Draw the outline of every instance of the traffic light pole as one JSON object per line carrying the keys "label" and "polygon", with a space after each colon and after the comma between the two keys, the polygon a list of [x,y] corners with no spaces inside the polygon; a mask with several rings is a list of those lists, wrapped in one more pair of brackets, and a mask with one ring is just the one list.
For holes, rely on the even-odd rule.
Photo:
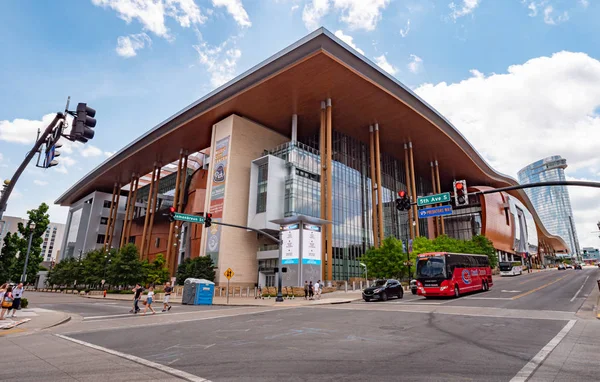
{"label": "traffic light pole", "polygon": [[539,182],[519,185],[492,189],[490,190],[473,192],[472,194],[477,195],[482,195],[494,193],[499,192],[530,188],[550,186],[578,186],[600,188],[600,182],[578,181],[551,181],[549,182]]}
{"label": "traffic light pole", "polygon": [[0,198],[0,219],[1,219],[6,208],[8,199],[13,189],[19,178],[31,160],[38,152],[40,148],[47,138],[52,132],[56,125],[60,120],[64,119],[64,115],[58,112],[52,122],[47,126],[42,135],[38,138],[33,147],[29,152],[10,180],[10,181]]}

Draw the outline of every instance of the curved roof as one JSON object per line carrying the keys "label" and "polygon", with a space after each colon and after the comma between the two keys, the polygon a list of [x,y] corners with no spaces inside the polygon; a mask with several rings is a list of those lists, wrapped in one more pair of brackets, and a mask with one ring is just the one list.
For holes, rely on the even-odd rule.
{"label": "curved roof", "polygon": [[[150,172],[154,162],[168,163],[177,159],[181,150],[195,152],[210,147],[212,124],[232,114],[238,114],[286,135],[291,136],[291,114],[298,114],[298,136],[315,134],[319,130],[320,102],[331,97],[334,128],[363,141],[368,142],[368,125],[379,123],[382,151],[403,159],[403,143],[412,142],[414,148],[415,170],[422,174],[430,174],[429,161],[439,161],[442,187],[449,190],[454,179],[467,178],[470,183],[485,186],[500,187],[518,184],[515,180],[494,170],[456,128],[447,120],[408,88],[325,29],[321,28],[242,74],[159,124],[132,142],[87,174],[56,200],[56,204],[69,205],[94,190],[111,192],[114,182],[127,183],[134,172],[142,175]],[[533,212],[531,204],[524,192],[515,190],[514,194]],[[536,213],[536,223],[541,224]]]}

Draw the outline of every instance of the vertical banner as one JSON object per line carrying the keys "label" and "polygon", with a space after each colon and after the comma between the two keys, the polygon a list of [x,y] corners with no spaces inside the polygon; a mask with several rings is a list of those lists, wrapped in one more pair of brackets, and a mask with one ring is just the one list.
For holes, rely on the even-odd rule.
{"label": "vertical banner", "polygon": [[[212,218],[213,222],[222,222],[228,160],[230,135],[216,142],[214,156],[211,160],[213,164],[213,172],[211,182],[211,188],[209,212],[213,214]],[[207,229],[206,252],[213,260],[214,265],[218,267],[218,259],[222,227],[219,225],[213,225]]]}
{"label": "vertical banner", "polygon": [[301,285],[303,285],[304,281],[311,281],[315,282],[321,278],[321,269],[322,231],[322,227],[318,225],[307,224],[303,224],[302,241],[302,264]]}
{"label": "vertical banner", "polygon": [[298,223],[293,224],[281,227],[282,233],[282,267],[287,268],[287,272],[283,274],[282,286],[297,286],[298,281],[300,253],[300,224]]}

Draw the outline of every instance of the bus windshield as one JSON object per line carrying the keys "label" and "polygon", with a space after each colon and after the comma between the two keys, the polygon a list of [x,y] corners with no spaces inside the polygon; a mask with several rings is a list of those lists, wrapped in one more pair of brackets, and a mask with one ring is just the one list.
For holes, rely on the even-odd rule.
{"label": "bus windshield", "polygon": [[500,262],[499,265],[500,271],[511,271],[513,266],[511,262]]}
{"label": "bus windshield", "polygon": [[445,262],[444,257],[432,257],[427,259],[420,259],[417,264],[417,278],[431,278],[433,277],[438,278],[446,278],[445,266]]}

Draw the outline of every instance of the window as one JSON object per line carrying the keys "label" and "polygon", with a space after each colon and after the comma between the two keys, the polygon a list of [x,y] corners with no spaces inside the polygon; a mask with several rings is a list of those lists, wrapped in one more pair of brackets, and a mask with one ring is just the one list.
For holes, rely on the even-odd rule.
{"label": "window", "polygon": [[103,204],[103,207],[106,208],[111,208],[112,203],[110,202],[112,201],[106,200],[105,200]]}
{"label": "window", "polygon": [[105,225],[108,224],[108,218],[106,217],[101,217],[100,222],[101,225]]}
{"label": "window", "polygon": [[266,212],[267,196],[267,191],[268,169],[268,163],[259,165],[258,170],[258,183],[257,202],[256,213],[261,213]]}
{"label": "window", "polygon": [[155,247],[158,248],[159,248],[160,244],[160,239],[158,236],[155,241]]}
{"label": "window", "polygon": [[105,235],[103,234],[98,234],[96,243],[99,244],[103,244],[105,240]]}

